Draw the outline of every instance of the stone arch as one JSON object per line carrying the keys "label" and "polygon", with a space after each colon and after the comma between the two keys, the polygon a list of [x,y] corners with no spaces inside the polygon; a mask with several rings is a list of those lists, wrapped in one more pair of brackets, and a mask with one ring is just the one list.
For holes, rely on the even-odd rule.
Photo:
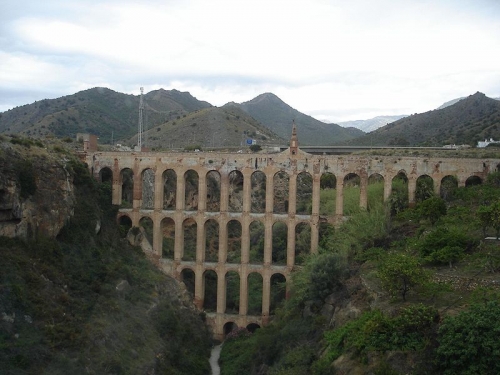
{"label": "stone arch", "polygon": [[284,214],[288,213],[289,197],[289,176],[285,171],[280,171],[275,173],[273,177],[273,183],[274,187],[273,194],[273,212],[277,214]]}
{"label": "stone arch", "polygon": [[302,172],[297,175],[296,186],[296,213],[300,215],[311,215],[312,211],[312,182],[313,180],[311,174],[307,172]]}
{"label": "stone arch", "polygon": [[122,237],[126,237],[126,236],[128,232],[132,227],[132,221],[130,217],[128,215],[124,214],[118,218],[118,224],[120,229],[120,233]]}
{"label": "stone arch", "polygon": [[415,196],[415,200],[417,203],[425,200],[434,196],[434,182],[431,176],[425,174],[418,177],[416,181]]}
{"label": "stone arch", "polygon": [[250,250],[249,259],[250,263],[264,263],[264,255],[265,233],[265,225],[260,221],[256,220],[251,222],[249,229],[250,237]]}
{"label": "stone arch", "polygon": [[102,183],[109,183],[111,184],[113,180],[113,173],[110,167],[103,167],[99,172],[99,181]]}
{"label": "stone arch", "polygon": [[240,221],[236,220],[230,220],[227,224],[227,258],[226,262],[231,263],[240,263],[241,257],[242,227]]}
{"label": "stone arch", "polygon": [[191,293],[191,294],[193,298],[195,294],[195,272],[190,268],[187,267],[182,270],[180,274],[181,280],[185,285],[189,293]]}
{"label": "stone arch", "polygon": [[378,173],[374,173],[369,176],[368,180],[367,193],[367,209],[369,210],[373,209],[378,206],[383,204],[384,200],[384,177]]}
{"label": "stone arch", "polygon": [[147,209],[149,210],[154,209],[155,185],[155,174],[154,170],[150,168],[147,168],[142,171],[142,186],[141,209]]}
{"label": "stone arch", "polygon": [[474,186],[477,185],[481,185],[482,183],[482,179],[478,176],[474,175],[469,177],[468,177],[465,183],[465,186],[468,187]]}
{"label": "stone arch", "polygon": [[336,207],[336,188],[337,180],[335,174],[328,172],[326,172],[321,175],[320,180],[320,215],[330,216],[335,214]]}
{"label": "stone arch", "polygon": [[184,175],[185,187],[185,196],[184,209],[187,211],[196,211],[198,208],[198,184],[199,180],[198,173],[191,169],[186,171]]}
{"label": "stone arch", "polygon": [[251,176],[251,213],[265,213],[266,203],[266,176],[264,172],[260,171],[255,171]]}
{"label": "stone arch", "polygon": [[184,244],[182,258],[183,261],[196,261],[196,253],[197,231],[197,222],[192,218],[188,218],[183,221],[183,225],[182,225]]}
{"label": "stone arch", "polygon": [[332,224],[325,221],[323,221],[319,223],[318,237],[318,246],[323,249],[326,250],[330,249],[332,245],[330,241],[330,239],[333,234],[335,230],[334,226]]}
{"label": "stone arch", "polygon": [[203,307],[207,312],[215,312],[217,309],[217,273],[213,270],[206,270],[203,275],[203,288],[204,292]]}
{"label": "stone arch", "polygon": [[263,284],[263,280],[262,275],[256,272],[253,272],[248,275],[247,281],[248,279],[248,307],[247,309],[248,315],[260,315],[262,312],[262,306]]}
{"label": "stone arch", "polygon": [[121,189],[122,193],[121,198],[121,206],[124,208],[132,208],[133,202],[134,180],[134,175],[132,169],[128,168],[123,168],[120,173]]}
{"label": "stone arch", "polygon": [[226,280],[226,301],[225,312],[228,313],[239,314],[240,290],[240,277],[237,271],[230,271],[226,273],[225,282]]}
{"label": "stone arch", "polygon": [[207,196],[206,203],[206,212],[220,212],[221,192],[221,180],[220,173],[216,171],[212,170],[206,174],[206,192]]}
{"label": "stone arch", "polygon": [[145,237],[151,246],[152,249],[153,243],[153,220],[149,217],[145,216],[140,219],[139,224],[140,227],[143,228]]}
{"label": "stone arch", "polygon": [[270,313],[273,314],[280,303],[285,300],[286,296],[286,278],[283,274],[279,273],[275,273],[271,276],[270,283],[271,292],[270,294],[271,298],[270,303]]}
{"label": "stone arch", "polygon": [[162,257],[169,259],[174,259],[175,240],[175,222],[172,218],[166,217],[161,222],[162,244]]}
{"label": "stone arch", "polygon": [[237,324],[231,321],[227,322],[226,322],[223,327],[223,332],[224,338],[228,335],[233,331],[237,330],[238,328]]}
{"label": "stone arch", "polygon": [[255,323],[251,323],[247,325],[246,328],[249,332],[254,333],[256,330],[261,328],[259,324]]}
{"label": "stone arch", "polygon": [[286,223],[282,221],[278,221],[273,224],[272,231],[272,264],[285,265],[287,261],[288,230],[288,227]]}
{"label": "stone arch", "polygon": [[229,195],[228,212],[242,212],[243,208],[243,189],[244,177],[240,170],[234,170],[229,173]]}
{"label": "stone arch", "polygon": [[205,222],[204,226],[205,246],[205,261],[210,262],[217,262],[219,253],[219,224],[215,219],[210,219]]}
{"label": "stone arch", "polygon": [[440,197],[444,199],[444,200],[448,200],[451,199],[454,193],[458,187],[458,180],[456,176],[450,175],[446,175],[448,176],[444,176],[441,180],[440,189]]}
{"label": "stone arch", "polygon": [[163,210],[176,210],[176,203],[177,181],[177,175],[175,171],[171,169],[168,169],[163,172],[163,184],[164,188],[163,193]]}
{"label": "stone arch", "polygon": [[306,257],[310,254],[311,250],[311,228],[309,224],[310,223],[302,222],[295,225],[295,265],[303,265]]}
{"label": "stone arch", "polygon": [[359,212],[360,208],[360,184],[361,180],[359,175],[355,173],[349,173],[344,177],[343,184],[343,213],[348,216],[353,214]]}

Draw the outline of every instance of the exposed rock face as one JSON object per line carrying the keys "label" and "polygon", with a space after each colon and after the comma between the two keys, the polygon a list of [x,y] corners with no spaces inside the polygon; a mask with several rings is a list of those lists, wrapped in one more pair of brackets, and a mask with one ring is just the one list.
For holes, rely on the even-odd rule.
{"label": "exposed rock face", "polygon": [[19,237],[25,239],[31,239],[41,235],[55,238],[73,213],[75,200],[72,177],[65,167],[65,160],[38,147],[28,148],[21,146],[16,146],[3,142],[0,146],[0,236]]}

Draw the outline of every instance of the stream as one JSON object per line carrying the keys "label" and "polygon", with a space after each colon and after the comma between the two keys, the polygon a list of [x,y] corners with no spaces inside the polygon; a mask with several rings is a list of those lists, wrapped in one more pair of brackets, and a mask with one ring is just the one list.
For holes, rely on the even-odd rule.
{"label": "stream", "polygon": [[211,355],[209,360],[212,372],[212,375],[220,375],[220,368],[218,362],[221,350],[222,344],[218,344],[220,345],[217,345],[212,348]]}

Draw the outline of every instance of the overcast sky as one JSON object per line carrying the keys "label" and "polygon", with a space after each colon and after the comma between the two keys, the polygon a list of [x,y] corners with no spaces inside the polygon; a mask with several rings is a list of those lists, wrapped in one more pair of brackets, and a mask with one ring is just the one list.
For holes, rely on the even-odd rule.
{"label": "overcast sky", "polygon": [[480,91],[491,97],[500,97],[500,0],[246,0],[147,0],[139,1],[117,0],[0,0],[0,111],[47,98],[55,98],[93,87],[106,87],[119,92],[139,95],[141,85],[146,92],[160,88],[188,91],[198,99],[220,107],[230,101],[241,103],[265,92],[271,92],[299,111],[328,122],[370,118],[379,115],[406,114],[423,112],[437,107],[446,101]]}

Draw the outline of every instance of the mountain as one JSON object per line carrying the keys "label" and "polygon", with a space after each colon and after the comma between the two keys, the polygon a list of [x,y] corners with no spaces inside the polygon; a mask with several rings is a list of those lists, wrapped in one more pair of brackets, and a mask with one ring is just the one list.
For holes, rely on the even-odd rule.
{"label": "mountain", "polygon": [[391,116],[378,116],[371,119],[365,120],[359,120],[339,122],[338,125],[345,127],[353,127],[361,130],[364,132],[369,132],[377,129],[388,124],[407,116],[408,115],[395,115]]}
{"label": "mountain", "polygon": [[[106,88],[93,88],[70,95],[55,99],[47,99],[12,109],[0,114],[0,133],[11,133],[22,134],[33,137],[43,137],[49,135],[74,138],[79,132],[96,134],[100,139],[100,143],[110,143],[112,136],[116,142],[132,137],[137,131],[140,96],[130,95],[116,92]],[[195,110],[211,107],[209,103],[198,100],[186,92],[159,89],[150,92],[144,96],[146,118],[145,123],[151,127]]]}
{"label": "mountain", "polygon": [[288,105],[275,95],[271,93],[264,93],[249,101],[239,104],[234,104],[277,134],[281,137],[288,140],[291,134],[292,128],[292,122],[295,121],[300,145],[329,145],[337,143],[360,136],[364,133],[358,129],[352,128],[344,128],[336,124],[327,124],[302,113],[293,108]]}
{"label": "mountain", "polygon": [[[236,104],[227,104],[222,107],[212,107],[200,109],[189,113],[177,116],[173,119],[153,127],[146,131],[144,136],[146,147],[151,149],[182,148],[190,147],[199,148],[230,146],[236,147],[245,146],[247,139],[253,139],[260,145],[273,145],[286,144],[288,141],[280,137],[246,113]],[[137,137],[130,138],[128,144],[136,144]]]}
{"label": "mountain", "polygon": [[369,133],[369,134],[347,142],[345,144],[358,145],[389,146],[393,145],[406,146],[442,146],[448,144],[461,144],[476,145],[477,141],[488,138],[500,139],[500,101],[486,97],[483,93],[477,93],[444,108],[413,115],[403,118]]}
{"label": "mountain", "polygon": [[443,109],[456,103],[465,98],[466,97],[462,97],[458,98],[448,101],[444,103],[436,109]]}

